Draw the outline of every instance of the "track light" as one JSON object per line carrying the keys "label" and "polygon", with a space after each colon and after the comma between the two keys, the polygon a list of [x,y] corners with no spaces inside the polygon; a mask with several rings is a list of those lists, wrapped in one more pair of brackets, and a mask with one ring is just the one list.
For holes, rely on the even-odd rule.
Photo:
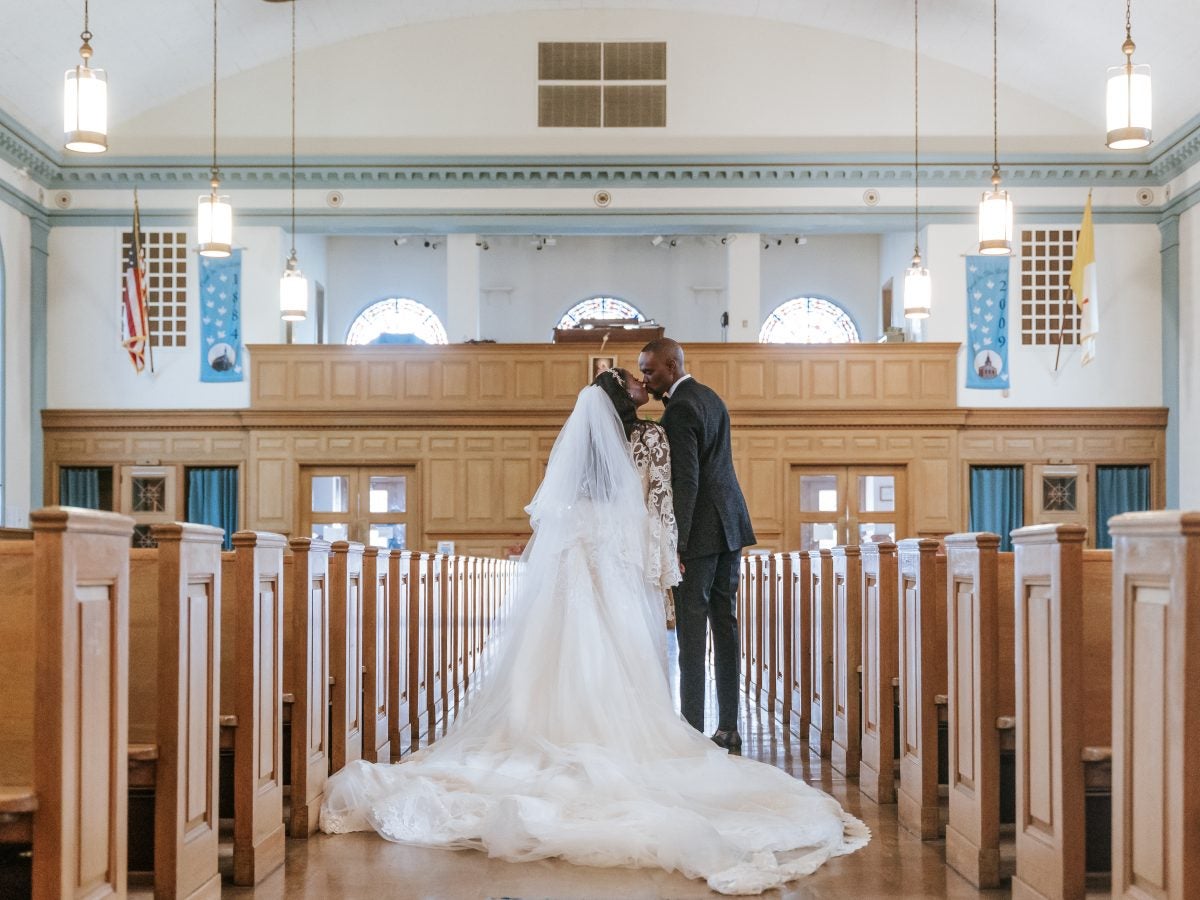
{"label": "track light", "polygon": [[807,237],[803,235],[794,237],[794,243],[798,246],[805,245],[807,242]]}
{"label": "track light", "polygon": [[393,240],[394,246],[399,247],[407,243],[408,239],[407,237],[398,237]]}
{"label": "track light", "polygon": [[669,246],[673,248],[677,246],[677,240],[673,238],[669,242]]}
{"label": "track light", "polygon": [[663,243],[664,239],[663,235],[659,235],[651,238],[651,244],[656,247],[657,247]]}
{"label": "track light", "polygon": [[435,250],[439,248],[439,241],[426,239],[424,242],[424,247]]}

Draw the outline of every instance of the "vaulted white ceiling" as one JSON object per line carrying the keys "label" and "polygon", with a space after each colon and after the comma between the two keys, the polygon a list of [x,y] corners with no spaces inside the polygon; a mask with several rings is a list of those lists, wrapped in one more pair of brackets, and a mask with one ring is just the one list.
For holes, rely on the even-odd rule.
{"label": "vaulted white ceiling", "polygon": [[[827,92],[882,46],[895,54],[912,50],[912,4],[900,0],[554,0],[297,0],[299,46],[309,68],[304,78],[320,77],[351,104],[357,86],[339,82],[336,68],[312,72],[332,49],[378,53],[385,35],[427,23],[526,13],[601,11],[612,28],[641,16],[701,16],[719,39],[726,16],[796,26],[783,32],[796,38],[789,64],[796,93]],[[1104,69],[1121,61],[1125,4],[1119,0],[1000,0],[999,73],[1003,96],[1027,97],[1062,115],[1038,147],[1026,141],[1025,148],[1045,153],[1102,152]],[[153,130],[171,130],[171,117],[155,113],[185,100],[197,106],[211,79],[211,4],[202,0],[90,0],[95,63],[109,72],[114,134],[126,123],[158,151],[183,152]],[[0,110],[56,150],[61,142],[61,87],[63,71],[77,59],[83,0],[4,0],[0,14]],[[1163,139],[1200,115],[1200,79],[1195,76],[1195,41],[1200,38],[1200,1],[1161,0],[1133,5],[1136,61],[1153,65],[1156,138]],[[953,80],[956,72],[985,87],[991,76],[991,3],[986,0],[926,0],[921,9],[922,54],[931,77]],[[277,76],[288,49],[289,4],[250,0],[220,0],[220,76],[224,85],[246,86],[261,71]],[[943,114],[931,121],[945,147],[987,145],[991,123],[986,94],[972,115]],[[342,132],[337,115],[312,114],[302,115],[304,132],[320,154],[353,156],[357,135]],[[881,89],[879,95],[838,99],[862,110],[864,134],[876,118],[911,122],[911,109],[873,109],[871,104],[900,106]],[[862,149],[836,140],[845,136],[845,123],[809,119],[795,122],[795,133],[818,143],[826,127],[834,151]],[[854,50],[843,62],[848,70],[806,68],[825,41]],[[395,84],[395,91],[419,91],[423,85],[407,80]],[[134,143],[116,141],[120,154],[138,156]],[[227,131],[224,137],[244,151],[253,147]],[[910,84],[911,73],[896,66],[895,81]],[[245,115],[228,127],[251,131]],[[198,142],[191,155],[202,156],[207,149]],[[276,84],[267,103],[280,100]]]}

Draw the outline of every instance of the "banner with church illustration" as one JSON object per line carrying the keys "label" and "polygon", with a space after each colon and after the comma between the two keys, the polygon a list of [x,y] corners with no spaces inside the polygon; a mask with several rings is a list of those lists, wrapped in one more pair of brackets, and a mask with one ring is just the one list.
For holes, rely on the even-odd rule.
{"label": "banner with church illustration", "polygon": [[240,280],[241,274],[241,250],[236,248],[228,258],[200,257],[201,336],[200,351],[200,381],[205,382],[235,382],[243,380],[243,348],[241,344]]}
{"label": "banner with church illustration", "polygon": [[1008,363],[1008,318],[1009,256],[981,256],[966,257],[967,309],[967,370],[965,387],[973,389],[1006,389],[1011,385]]}

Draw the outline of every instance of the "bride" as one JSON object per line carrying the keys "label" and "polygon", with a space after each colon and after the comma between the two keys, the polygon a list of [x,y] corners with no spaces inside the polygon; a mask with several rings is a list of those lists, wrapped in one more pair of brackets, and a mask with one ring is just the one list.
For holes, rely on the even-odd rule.
{"label": "bride", "polygon": [[588,866],[656,867],[707,880],[711,889],[728,894],[755,894],[816,870],[829,857],[846,854],[868,843],[869,831],[827,795],[769,765],[729,755],[678,717],[673,708],[666,661],[662,589],[679,581],[666,438],[659,426],[637,421],[636,407],[647,401],[644,386],[622,369],[608,370],[582,391],[552,450],[543,481],[527,509],[534,534],[525,550],[508,628],[464,710],[443,739],[398,765],[353,762],[330,778],[320,818],[322,831],[334,833],[373,829],[388,840],[426,847],[481,850],[513,863],[553,857]]}

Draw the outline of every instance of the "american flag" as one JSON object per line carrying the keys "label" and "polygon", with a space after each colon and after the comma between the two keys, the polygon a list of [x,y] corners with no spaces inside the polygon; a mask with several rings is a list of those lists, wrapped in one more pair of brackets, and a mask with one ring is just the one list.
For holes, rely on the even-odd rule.
{"label": "american flag", "polygon": [[145,291],[144,263],[141,245],[140,218],[137,195],[135,188],[132,229],[129,251],[125,259],[122,286],[122,324],[124,337],[121,344],[127,351],[137,373],[141,373],[145,369],[148,356],[153,373],[153,358],[150,343]]}

